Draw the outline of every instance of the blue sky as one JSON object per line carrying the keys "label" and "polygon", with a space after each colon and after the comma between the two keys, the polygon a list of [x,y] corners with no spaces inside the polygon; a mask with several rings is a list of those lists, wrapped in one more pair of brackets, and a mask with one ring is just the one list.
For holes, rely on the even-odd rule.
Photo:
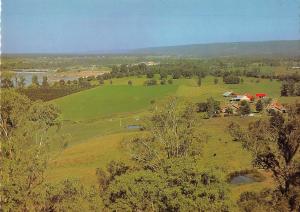
{"label": "blue sky", "polygon": [[202,43],[277,40],[291,40],[300,39],[300,0],[294,0],[104,0],[2,0],[2,51],[9,53],[75,53],[102,52],[123,49],[128,49],[157,46],[163,46]]}

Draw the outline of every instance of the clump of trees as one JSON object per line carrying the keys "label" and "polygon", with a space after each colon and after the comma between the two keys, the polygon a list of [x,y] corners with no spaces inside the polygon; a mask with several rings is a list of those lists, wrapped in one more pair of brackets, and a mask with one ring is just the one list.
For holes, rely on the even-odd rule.
{"label": "clump of trees", "polygon": [[232,206],[228,196],[228,189],[225,183],[219,178],[216,170],[207,170],[196,165],[196,158],[200,156],[202,143],[206,141],[206,136],[197,129],[198,122],[195,115],[195,110],[192,106],[184,107],[177,106],[178,102],[174,99],[167,103],[165,108],[157,110],[150,119],[147,127],[148,131],[141,135],[134,136],[124,142],[124,147],[131,156],[131,165],[121,162],[111,162],[106,169],[98,169],[97,174],[99,190],[104,199],[104,203],[107,209],[112,210],[162,211],[229,211]]}
{"label": "clump of trees", "polygon": [[215,116],[219,113],[221,108],[220,107],[220,102],[215,100],[211,97],[209,98],[208,98],[206,102],[203,102],[197,103],[197,112],[206,112],[208,117],[210,118]]}
{"label": "clump of trees", "polygon": [[241,115],[247,115],[251,113],[251,110],[249,102],[245,100],[241,101],[241,102],[238,110]]}
{"label": "clump of trees", "polygon": [[223,76],[223,82],[226,84],[239,84],[240,82],[240,77],[230,74],[232,75]]}
{"label": "clump of trees", "polygon": [[259,112],[263,111],[264,107],[264,102],[260,99],[259,99],[256,104],[255,107],[256,107],[256,111]]}
{"label": "clump of trees", "polygon": [[300,96],[300,82],[297,82],[293,80],[287,80],[289,81],[284,81],[282,82],[281,91],[281,96]]}
{"label": "clump of trees", "polygon": [[150,80],[146,80],[144,83],[144,85],[148,86],[152,86],[157,85],[157,80],[155,79],[148,79]]}
{"label": "clump of trees", "polygon": [[242,194],[239,201],[239,205],[243,211],[249,211],[255,210],[260,211],[300,211],[300,165],[300,117],[299,106],[290,106],[287,117],[283,117],[281,113],[273,113],[269,120],[259,120],[250,124],[247,130],[244,129],[237,124],[231,124],[229,127],[229,131],[235,140],[241,142],[245,148],[253,154],[253,163],[256,167],[270,172],[275,180],[276,188],[263,191],[259,193],[249,192]]}

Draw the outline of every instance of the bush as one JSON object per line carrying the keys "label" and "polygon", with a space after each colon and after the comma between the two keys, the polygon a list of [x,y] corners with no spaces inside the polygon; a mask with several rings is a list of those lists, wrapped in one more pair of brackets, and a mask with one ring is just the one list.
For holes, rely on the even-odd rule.
{"label": "bush", "polygon": [[223,82],[226,84],[239,84],[240,82],[240,78],[237,76],[231,75],[227,75],[229,76],[224,76],[223,78]]}
{"label": "bush", "polygon": [[165,85],[166,84],[166,80],[164,79],[163,78],[160,82],[161,85]]}
{"label": "bush", "polygon": [[157,85],[157,81],[154,79],[149,79],[151,80],[146,80],[144,83],[144,85],[149,86]]}

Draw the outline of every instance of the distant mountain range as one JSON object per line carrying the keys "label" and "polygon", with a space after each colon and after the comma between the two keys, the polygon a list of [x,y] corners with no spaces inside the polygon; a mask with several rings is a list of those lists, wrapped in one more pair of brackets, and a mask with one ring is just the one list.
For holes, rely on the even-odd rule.
{"label": "distant mountain range", "polygon": [[245,42],[223,43],[201,44],[196,44],[175,46],[157,47],[137,49],[129,51],[130,54],[156,55],[184,56],[210,57],[220,57],[243,56],[300,56],[300,40],[291,40],[289,41],[273,41],[251,42]]}

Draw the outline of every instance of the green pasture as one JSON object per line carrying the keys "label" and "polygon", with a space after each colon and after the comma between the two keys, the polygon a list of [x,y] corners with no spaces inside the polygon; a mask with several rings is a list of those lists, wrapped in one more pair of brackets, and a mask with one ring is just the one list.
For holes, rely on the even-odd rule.
{"label": "green pasture", "polygon": [[101,86],[88,90],[77,93],[56,100],[53,102],[58,105],[62,112],[63,119],[66,120],[80,121],[83,120],[96,119],[101,117],[110,116],[114,114],[127,113],[134,112],[138,112],[150,106],[152,100],[156,101],[166,96],[171,95],[177,90],[177,85],[151,86],[144,86],[114,85],[108,85],[106,86]]}

